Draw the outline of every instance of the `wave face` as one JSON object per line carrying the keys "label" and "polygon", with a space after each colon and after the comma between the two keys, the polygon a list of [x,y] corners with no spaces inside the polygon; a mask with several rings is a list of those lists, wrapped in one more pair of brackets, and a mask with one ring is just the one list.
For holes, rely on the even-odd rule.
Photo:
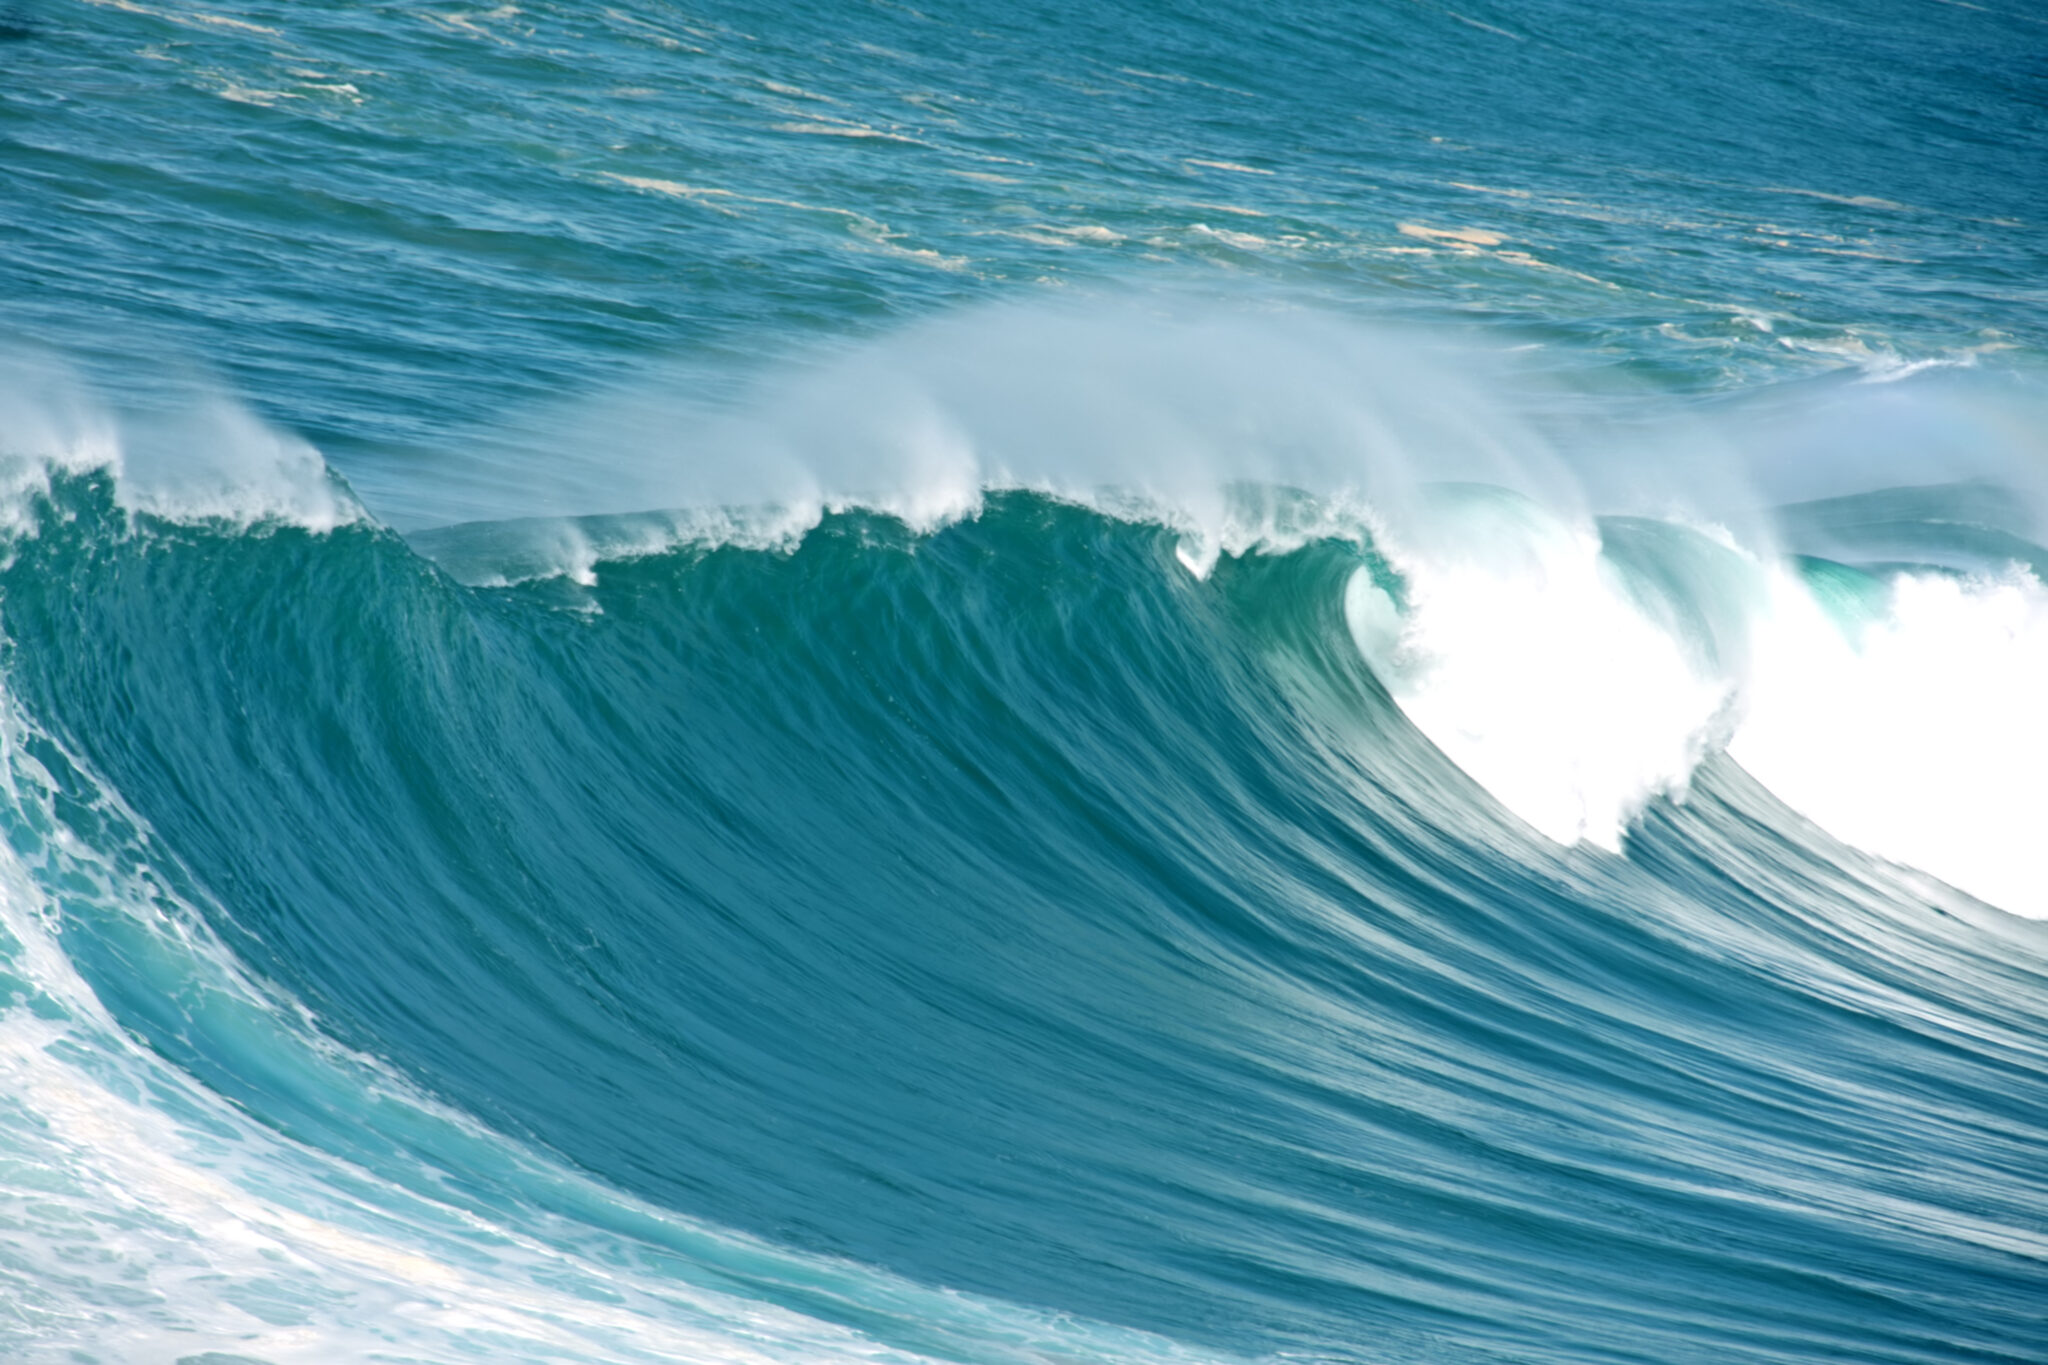
{"label": "wave face", "polygon": [[[615,1283],[668,1245],[681,1277],[797,1321],[770,1344],[997,1359],[1020,1350],[1427,1359],[2013,1359],[2038,1342],[2043,1243],[2036,1155],[2048,1113],[2040,936],[1948,889],[1833,841],[1720,756],[1636,816],[1622,857],[1542,835],[1445,759],[1360,651],[1360,597],[1386,583],[1412,617],[1434,610],[1368,539],[1324,539],[1187,572],[1176,533],[1027,493],[995,494],[976,517],[924,534],[877,513],[834,513],[786,550],[685,545],[518,587],[464,588],[383,529],[181,524],[123,510],[105,473],[78,473],[38,494],[5,576],[17,895],[11,1064],[28,1079],[7,1143],[69,1141],[83,1225],[48,1227],[48,1261],[19,1268],[50,1341],[120,1322],[205,1333],[240,1308],[257,1358],[332,1358],[344,1322],[413,1358],[539,1353],[543,1333],[364,1310],[420,1294],[460,1300],[479,1281],[555,1330],[632,1302]],[[1022,1327],[977,1301],[1026,1304],[1148,1335],[1104,1343],[1068,1319]],[[504,1302],[441,1304],[438,1317],[513,1318]],[[127,1213],[112,1228],[92,1181],[118,1181]],[[526,1304],[507,1261],[559,1299]],[[631,1287],[668,1316],[676,1285]],[[743,1314],[705,1310],[713,1343]],[[953,1290],[936,1315],[910,1285]]]}
{"label": "wave face", "polygon": [[1725,3],[1697,14],[1552,0],[1399,5],[761,4],[0,0],[0,1359],[55,1365],[724,1362],[728,1365],[1501,1365],[1682,1362],[2028,1365],[2048,1358],[2048,716],[2048,404],[2040,17],[2018,2]]}

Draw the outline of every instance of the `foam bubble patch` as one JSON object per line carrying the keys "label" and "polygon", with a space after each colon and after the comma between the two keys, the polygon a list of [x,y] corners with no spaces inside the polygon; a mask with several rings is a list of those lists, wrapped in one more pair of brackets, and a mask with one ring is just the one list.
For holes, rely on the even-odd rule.
{"label": "foam bubble patch", "polygon": [[2017,570],[1999,578],[1902,573],[1883,590],[1878,616],[1860,621],[1832,611],[1789,574],[1780,576],[1746,693],[1746,713],[1730,755],[1780,797],[1847,843],[1923,870],[1999,907],[2033,917],[2048,917],[2048,886],[2041,859],[2042,774],[2048,758],[2048,594],[2032,575]]}

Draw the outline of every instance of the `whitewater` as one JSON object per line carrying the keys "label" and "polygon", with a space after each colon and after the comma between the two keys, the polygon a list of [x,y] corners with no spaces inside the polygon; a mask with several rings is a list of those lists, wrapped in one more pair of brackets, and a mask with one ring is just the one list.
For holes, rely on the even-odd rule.
{"label": "whitewater", "polygon": [[2034,1362],[2048,1352],[2048,716],[2048,332],[2042,316],[2045,25],[2023,6],[1907,3],[1617,13],[1564,0],[1462,6],[756,7],[43,2],[0,10],[0,1356],[19,1361],[273,1365],[295,1362]]}

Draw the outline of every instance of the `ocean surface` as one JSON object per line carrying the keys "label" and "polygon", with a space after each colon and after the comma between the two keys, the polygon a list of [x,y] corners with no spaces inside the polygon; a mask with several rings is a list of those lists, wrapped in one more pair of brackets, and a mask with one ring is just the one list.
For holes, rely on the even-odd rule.
{"label": "ocean surface", "polygon": [[2048,12],[2032,0],[1478,0],[724,3],[3,0],[0,64],[0,1359],[32,1365],[685,1362],[695,1365],[1619,1365],[1623,1362],[2040,1365],[2048,1344]]}

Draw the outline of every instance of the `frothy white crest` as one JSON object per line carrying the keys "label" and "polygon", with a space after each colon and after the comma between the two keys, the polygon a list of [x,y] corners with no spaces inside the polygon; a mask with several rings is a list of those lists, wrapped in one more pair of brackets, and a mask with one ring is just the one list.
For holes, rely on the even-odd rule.
{"label": "frothy white crest", "polygon": [[1902,572],[1855,603],[1828,605],[1790,565],[1768,568],[1745,555],[1763,589],[1743,602],[1743,647],[1712,668],[1662,623],[1645,616],[1617,580],[1594,532],[1494,498],[1480,516],[1463,506],[1420,550],[1395,552],[1407,599],[1404,610],[1361,568],[1347,585],[1346,610],[1353,638],[1409,718],[1447,757],[1536,830],[1557,841],[1619,849],[1628,824],[1654,796],[1681,796],[1697,763],[1720,747],[1784,802],[1845,843],[1931,875],[2005,911],[2048,919],[2048,867],[2040,837],[2048,801],[2037,775],[2048,768],[2048,590],[2017,567],[1996,578]]}
{"label": "frothy white crest", "polygon": [[466,524],[413,533],[410,543],[456,579],[472,586],[494,588],[532,581],[561,578],[587,588],[599,584],[602,565],[628,562],[686,546],[726,546],[776,552],[791,552],[823,518],[826,508],[810,505],[738,509],[708,508],[612,517],[541,518],[512,522]]}
{"label": "frothy white crest", "polygon": [[2048,759],[2048,594],[2032,576],[2016,571],[1999,580],[1904,574],[1894,579],[1884,614],[1859,626],[1840,624],[1801,585],[1781,575],[1767,619],[1760,624],[1744,719],[1730,754],[1775,794],[1847,843],[1927,872],[2001,908],[2032,917],[2048,917],[2048,795],[2041,783]]}
{"label": "frothy white crest", "polygon": [[[1360,506],[1398,511],[1423,479],[1469,476],[1568,501],[1571,491],[1542,440],[1471,393],[1459,378],[1417,362],[1417,339],[1392,340],[1328,318],[1285,312],[1143,309],[1127,304],[1082,310],[1044,306],[985,309],[950,317],[775,380],[742,412],[714,425],[675,459],[688,467],[672,496],[689,502],[705,480],[729,497],[751,469],[769,474],[748,501],[781,500],[773,481],[801,468],[801,489],[831,506],[888,511],[921,531],[973,514],[991,491],[1026,490],[1172,526],[1183,534],[1183,563],[1203,574],[1220,553],[1298,544],[1348,518],[1355,535]],[[1245,495],[1248,488],[1303,490],[1310,501]]]}
{"label": "frothy white crest", "polygon": [[[1405,583],[1403,609],[1362,570],[1347,589],[1347,614],[1356,643],[1407,714],[1445,755],[1542,834],[1614,848],[1643,803],[1662,793],[1681,795],[1697,762],[1720,747],[1779,797],[1845,843],[1924,872],[2013,913],[2048,918],[2048,878],[2037,848],[2048,805],[2036,776],[2048,759],[2048,591],[2022,569],[1971,577],[1935,571],[1897,575],[1889,586],[1849,568],[1840,572],[1867,585],[1856,605],[1825,606],[1769,539],[1762,501],[1734,513],[1759,541],[1748,549],[1715,532],[1724,565],[1682,590],[1726,632],[1717,653],[1686,637],[1680,615],[1648,615],[1581,520],[1496,493],[1468,493],[1397,520],[1384,540]],[[1886,500],[1803,518],[1801,536],[1822,535],[1826,554],[1912,544],[1913,516],[1960,547],[2014,545],[2035,536],[2041,484],[2038,402],[2024,394],[1956,385],[1880,391],[1838,389],[1733,415],[1722,430],[1728,449],[1751,439],[1747,478],[1787,500],[1891,489]],[[1740,482],[1693,479],[1668,469],[1674,507],[1709,489],[1721,509]],[[1643,459],[1639,492],[1655,489],[1655,452]],[[1624,483],[1596,469],[1608,490]]]}
{"label": "frothy white crest", "polygon": [[361,519],[363,511],[329,471],[318,452],[302,438],[267,424],[247,408],[213,394],[174,418],[129,425],[117,489],[124,506],[181,522],[222,521],[237,525],[284,522],[323,532]]}
{"label": "frothy white crest", "polygon": [[28,510],[33,496],[47,492],[52,472],[76,473],[91,469],[117,467],[120,457],[120,438],[110,415],[87,397],[84,387],[66,367],[47,356],[12,353],[0,355],[0,529],[15,535],[30,529]]}
{"label": "frothy white crest", "polygon": [[[1433,366],[1419,354],[1437,343],[1302,311],[1174,300],[1098,300],[969,309],[831,354],[792,358],[756,374],[739,399],[713,409],[693,396],[713,383],[704,374],[657,376],[554,413],[521,415],[517,429],[414,479],[403,521],[418,522],[599,514],[672,507],[813,505],[886,511],[923,530],[975,513],[988,493],[1019,489],[1164,520],[1202,542],[1195,556],[1254,539],[1233,488],[1266,483],[1398,509],[1416,480],[1462,478],[1505,484],[1562,505],[1573,496],[1544,440],[1485,400],[1459,371],[1482,365],[1470,352]],[[484,468],[512,461],[535,478],[515,489]],[[444,488],[450,515],[432,516],[433,486]]]}
{"label": "frothy white crest", "polygon": [[47,490],[51,473],[105,469],[114,475],[117,499],[124,508],[180,522],[217,521],[239,526],[282,522],[324,532],[361,519],[364,511],[306,440],[268,424],[243,405],[214,391],[190,390],[168,414],[122,417],[98,399],[62,364],[46,357],[11,355],[0,359],[0,457],[5,470],[0,499],[18,531],[31,495]]}
{"label": "frothy white crest", "polygon": [[1697,673],[1679,643],[1637,611],[1602,561],[1598,533],[1491,490],[1460,490],[1424,522],[1422,552],[1395,550],[1408,600],[1404,619],[1365,569],[1356,572],[1347,590],[1347,616],[1354,638],[1409,718],[1446,756],[1536,830],[1561,843],[1588,842],[1618,852],[1627,823],[1657,794],[1680,792],[1710,744],[1728,701],[1726,683]]}

